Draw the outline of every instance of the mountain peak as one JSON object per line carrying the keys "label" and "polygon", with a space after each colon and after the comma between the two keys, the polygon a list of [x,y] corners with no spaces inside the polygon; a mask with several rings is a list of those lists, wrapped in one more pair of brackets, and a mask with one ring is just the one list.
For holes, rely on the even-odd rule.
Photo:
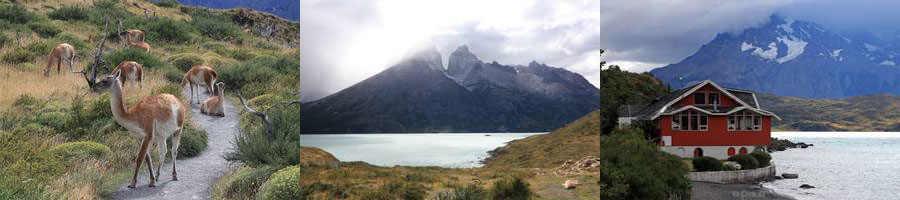
{"label": "mountain peak", "polygon": [[407,60],[417,60],[422,61],[428,63],[428,67],[434,70],[441,71],[445,71],[442,63],[441,54],[437,50],[436,46],[432,45],[415,50],[414,49],[414,53],[407,57]]}
{"label": "mountain peak", "polygon": [[474,68],[482,64],[482,62],[472,53],[471,53],[466,45],[462,45],[455,50],[450,56],[448,60],[448,65],[447,72],[449,76],[457,80],[461,80],[465,78],[468,73]]}

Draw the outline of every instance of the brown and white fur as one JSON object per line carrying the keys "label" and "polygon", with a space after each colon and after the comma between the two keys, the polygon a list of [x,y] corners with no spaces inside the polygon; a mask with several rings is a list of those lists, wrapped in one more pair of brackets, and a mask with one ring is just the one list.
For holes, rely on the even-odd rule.
{"label": "brown and white fur", "polygon": [[122,82],[124,87],[124,83],[130,80],[132,83],[137,82],[140,88],[142,88],[143,72],[142,67],[139,63],[132,61],[124,61],[118,65],[111,73],[111,74],[121,73]]}
{"label": "brown and white fur", "polygon": [[223,102],[224,86],[224,82],[219,82],[215,84],[215,96],[210,97],[204,101],[201,105],[200,112],[207,115],[214,116],[225,117],[224,110]]}
{"label": "brown and white fur", "polygon": [[190,99],[190,103],[194,103],[194,90],[195,84],[198,88],[197,95],[197,104],[200,104],[199,85],[207,86],[206,87],[208,93],[212,93],[212,89],[213,83],[215,83],[217,78],[217,74],[211,67],[204,65],[195,65],[186,73],[182,80],[182,87],[187,84],[190,84],[191,95]]}
{"label": "brown and white fur", "polygon": [[60,74],[60,68],[64,61],[68,65],[71,71],[73,70],[73,66],[75,55],[75,51],[74,47],[67,43],[61,43],[52,50],[48,56],[48,62],[46,67],[44,71],[44,76],[49,78],[49,74],[53,65],[56,64],[58,74]]}
{"label": "brown and white fur", "polygon": [[143,49],[145,49],[147,53],[150,53],[150,48],[151,48],[149,44],[144,42],[133,42],[129,41],[128,44],[131,47]]}
{"label": "brown and white fur", "polygon": [[126,41],[129,42],[144,42],[144,32],[140,30],[134,29],[130,29],[120,33],[120,36],[125,36]]}
{"label": "brown and white fur", "polygon": [[[108,76],[99,82],[94,90],[107,90],[111,91],[110,105],[115,121],[126,129],[135,137],[143,138],[137,156],[134,175],[128,188],[134,188],[137,182],[137,174],[143,161],[147,159],[147,166],[150,173],[150,187],[155,187],[155,182],[159,177],[160,169],[165,158],[166,148],[166,139],[171,136],[173,142],[171,155],[172,161],[172,180],[177,182],[176,164],[177,154],[186,114],[186,107],[181,100],[170,94],[162,94],[145,97],[139,102],[127,109],[124,103],[123,96],[121,73]],[[156,142],[159,152],[160,163],[154,176],[152,170],[152,160],[148,153],[152,146],[151,142]]]}
{"label": "brown and white fur", "polygon": [[150,51],[150,45],[144,41],[144,32],[140,30],[135,29],[131,29],[120,33],[120,35],[124,35],[125,37],[125,42],[127,46],[138,48],[145,49],[148,54]]}

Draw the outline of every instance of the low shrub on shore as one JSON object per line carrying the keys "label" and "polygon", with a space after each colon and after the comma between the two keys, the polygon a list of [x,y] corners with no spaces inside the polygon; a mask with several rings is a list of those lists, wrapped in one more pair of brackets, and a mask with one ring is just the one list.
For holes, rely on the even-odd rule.
{"label": "low shrub on shore", "polygon": [[506,200],[528,200],[531,196],[532,192],[529,188],[529,184],[519,177],[511,177],[496,181],[490,191],[493,195],[493,199]]}
{"label": "low shrub on shore", "polygon": [[767,153],[762,151],[755,151],[750,154],[750,155],[756,159],[758,161],[759,167],[764,167],[769,166],[772,158],[771,158],[770,154]]}
{"label": "low shrub on shore", "polygon": [[258,198],[256,199],[269,200],[283,200],[300,199],[302,195],[300,194],[302,190],[300,183],[300,167],[296,166],[291,166],[280,170],[269,177],[268,181],[260,188]]}
{"label": "low shrub on shore", "polygon": [[107,155],[111,154],[111,150],[105,145],[94,142],[88,141],[82,141],[80,142],[72,142],[60,144],[53,147],[49,149],[49,152],[54,155],[67,161],[77,160],[94,159],[103,160]]}
{"label": "low shrub on shore", "polygon": [[723,165],[722,170],[725,171],[734,171],[739,170],[741,169],[741,165],[735,162],[729,161],[725,161],[727,162],[723,162]]}
{"label": "low shrub on shore", "polygon": [[706,156],[705,156],[693,159],[692,163],[694,168],[697,172],[710,171],[721,171],[723,166],[723,163],[719,160],[715,158]]}
{"label": "low shrub on shore", "polygon": [[469,185],[464,187],[457,187],[450,191],[446,192],[441,192],[437,193],[436,200],[477,200],[488,199],[489,195],[488,191],[479,186],[474,184]]}
{"label": "low shrub on shore", "polygon": [[48,17],[52,19],[61,20],[83,20],[88,18],[88,9],[80,6],[66,6],[59,8],[48,13]]}
{"label": "low shrub on shore", "polygon": [[740,164],[741,168],[744,169],[755,169],[759,167],[760,166],[758,161],[752,156],[747,154],[737,154],[739,155],[735,155],[728,158],[728,161],[732,161],[737,163]]}

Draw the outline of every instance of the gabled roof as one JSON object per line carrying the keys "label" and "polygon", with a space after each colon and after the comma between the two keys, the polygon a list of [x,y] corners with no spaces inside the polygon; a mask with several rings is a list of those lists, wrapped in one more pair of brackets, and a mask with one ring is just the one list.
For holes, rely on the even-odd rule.
{"label": "gabled roof", "polygon": [[[728,89],[721,87],[709,80],[706,80],[699,83],[695,84],[670,92],[668,95],[655,99],[642,110],[637,116],[642,119],[652,120],[660,116],[660,115],[676,113],[684,110],[690,108],[703,111],[708,114],[722,115],[726,115],[739,110],[748,109],[764,115],[773,116],[780,119],[779,117],[768,111],[761,110],[755,95],[754,93],[749,91],[736,89]],[[723,112],[711,111],[701,108],[692,105],[674,109],[669,107],[677,102],[693,93],[697,90],[707,85],[710,85],[737,102],[740,106],[721,109],[728,109],[728,112]]]}
{"label": "gabled roof", "polygon": [[641,110],[643,110],[646,105],[624,105],[619,107],[618,116],[621,117],[637,117]]}

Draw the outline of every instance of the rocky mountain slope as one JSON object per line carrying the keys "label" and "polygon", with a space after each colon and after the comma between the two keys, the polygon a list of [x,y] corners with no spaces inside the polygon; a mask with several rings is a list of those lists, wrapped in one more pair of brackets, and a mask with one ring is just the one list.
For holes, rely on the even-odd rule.
{"label": "rocky mountain slope", "polygon": [[742,34],[720,33],[710,42],[704,45],[694,54],[677,63],[650,71],[655,76],[677,87],[686,85],[690,82],[710,79],[726,87],[732,87],[772,93],[782,96],[793,96],[817,98],[830,98],[856,96],[880,93],[900,94],[900,49],[894,44],[894,40],[869,34],[846,35],[829,30],[817,24],[772,16],[769,22],[758,27],[747,29]]}
{"label": "rocky mountain slope", "polygon": [[796,97],[784,97],[766,94],[757,96],[765,109],[773,111],[781,117],[782,121],[774,120],[773,126],[778,129],[785,130],[814,131],[900,131],[900,96],[882,94],[836,99],[808,99]]}
{"label": "rocky mountain slope", "polygon": [[221,9],[228,8],[248,8],[265,12],[271,13],[283,18],[289,19],[293,21],[298,21],[300,13],[300,1],[267,0],[256,0],[252,1],[240,0],[178,0],[179,2],[187,5],[200,6],[210,8],[217,8]]}
{"label": "rocky mountain slope", "polygon": [[301,128],[304,133],[362,133],[385,132],[504,132],[549,131],[586,114],[599,106],[599,91],[578,74],[534,62],[526,66],[506,66],[495,62],[487,63],[481,61],[464,46],[451,53],[448,69],[443,68],[440,54],[434,49],[425,50],[376,75],[328,97],[302,105]]}

